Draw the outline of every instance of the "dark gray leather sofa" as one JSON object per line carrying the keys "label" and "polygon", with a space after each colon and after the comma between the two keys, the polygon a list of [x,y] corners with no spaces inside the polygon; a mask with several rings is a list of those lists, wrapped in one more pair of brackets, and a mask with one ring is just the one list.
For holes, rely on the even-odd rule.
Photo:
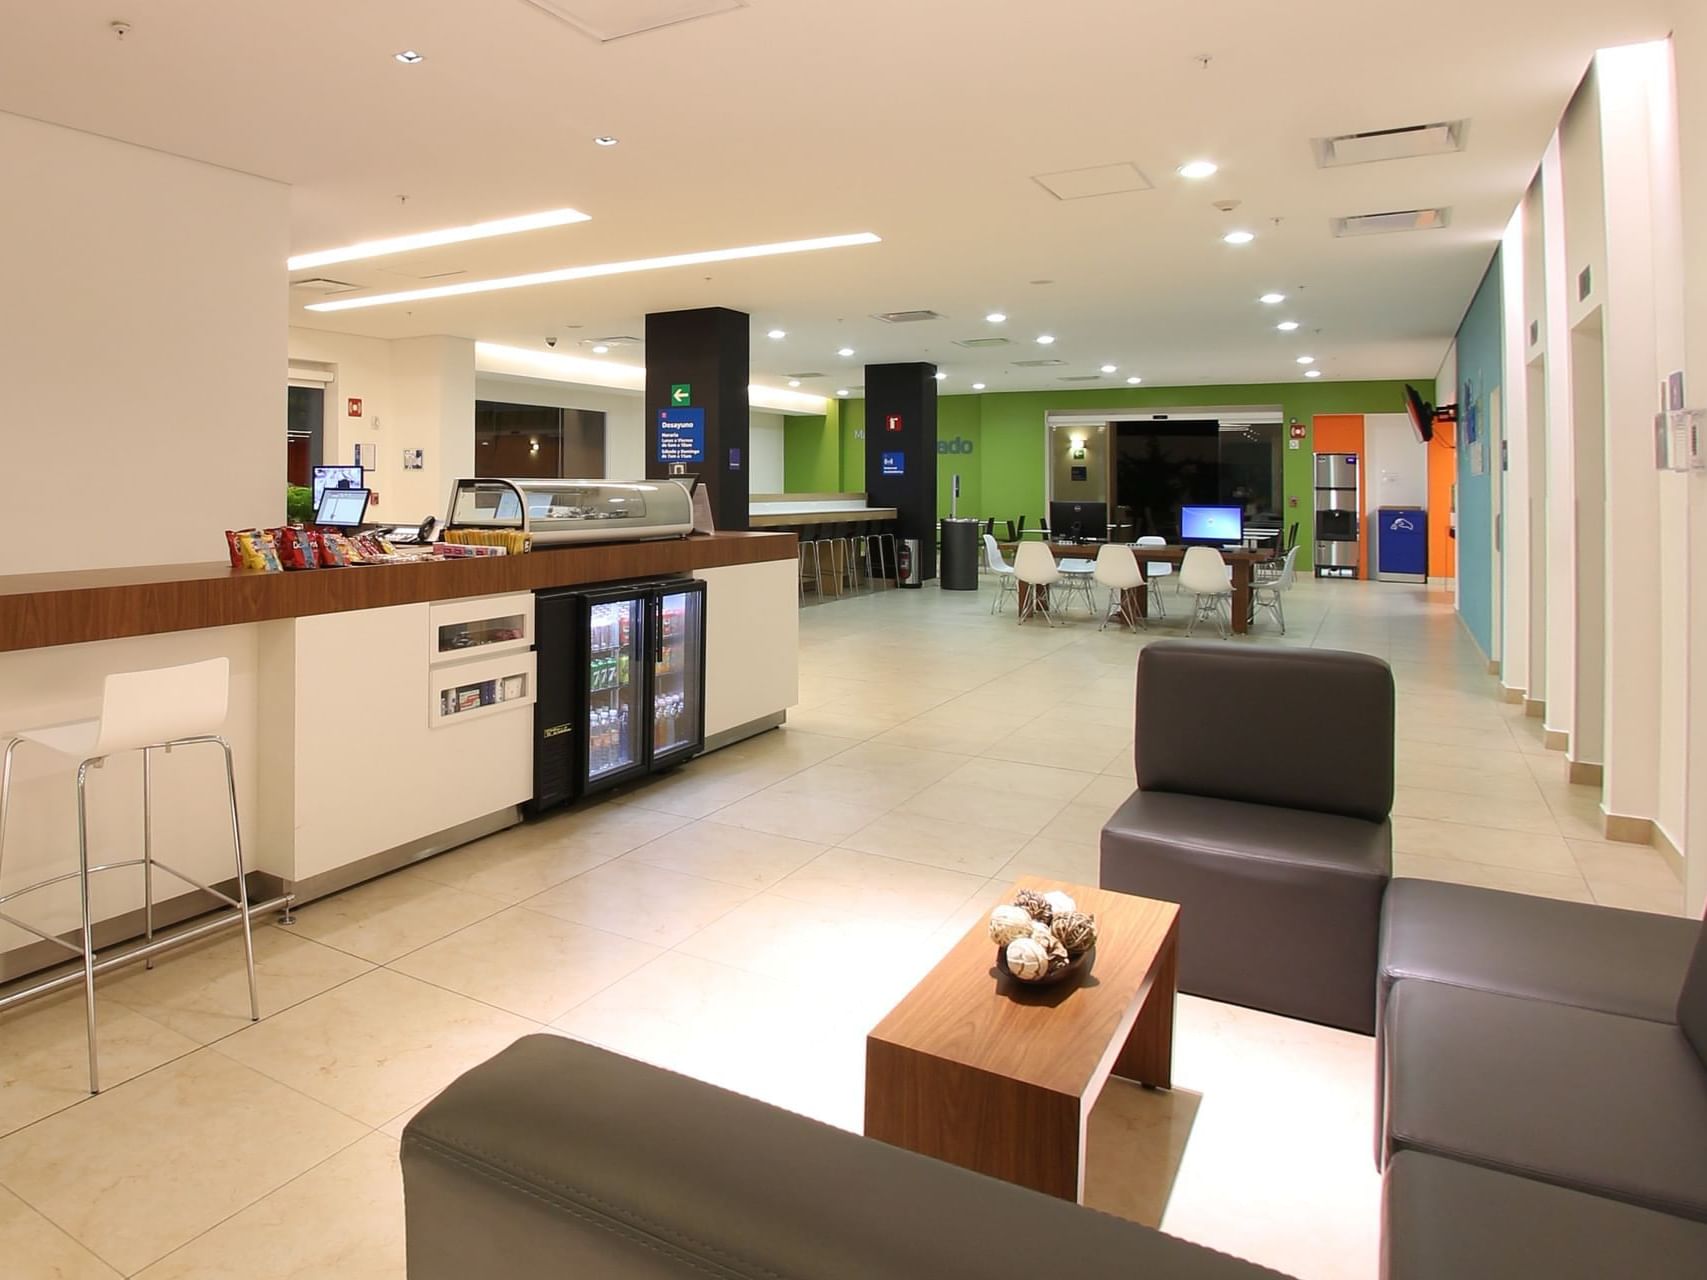
{"label": "dark gray leather sofa", "polygon": [[720,1278],[729,1280],[863,1280],[894,1276],[960,1280],[1062,1275],[1081,1280],[1242,1280],[1279,1274],[1148,1229],[839,1130],[750,1099],[563,1037],[527,1036],[452,1084],[408,1124],[402,1142],[410,1280],[464,1280],[491,1275],[509,1280]]}
{"label": "dark gray leather sofa", "polygon": [[[1224,643],[1167,640],[1145,645],[1138,658],[1135,737],[1136,790],[1102,829],[1101,887],[1181,904],[1179,989],[1190,993],[1362,1032],[1375,1028],[1377,944],[1382,897],[1391,876],[1391,811],[1394,783],[1394,696],[1391,672],[1383,661],[1366,655],[1314,649],[1234,648]],[[1307,744],[1279,743],[1278,726],[1306,726]]]}

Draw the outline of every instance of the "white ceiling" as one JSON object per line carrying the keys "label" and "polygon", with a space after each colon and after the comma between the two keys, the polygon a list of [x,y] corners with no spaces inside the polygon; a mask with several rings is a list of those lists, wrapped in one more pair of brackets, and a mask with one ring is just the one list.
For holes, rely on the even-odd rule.
{"label": "white ceiling", "polygon": [[[1669,0],[1574,6],[1536,0],[1440,0],[1424,5],[1258,0],[756,0],[737,11],[602,45],[521,0],[297,0],[266,6],[229,0],[0,0],[0,107],[290,182],[294,252],[569,205],[592,215],[585,224],[314,271],[390,292],[447,269],[475,277],[866,230],[883,236],[881,246],[593,280],[328,315],[292,310],[293,324],[386,337],[446,333],[541,350],[547,333],[573,354],[583,339],[643,332],[646,312],[716,304],[752,313],[754,380],[822,370],[806,391],[859,384],[864,361],[931,359],[950,374],[943,390],[1045,388],[1109,362],[1154,384],[1295,380],[1305,351],[1328,378],[1430,377],[1573,88],[1596,47],[1664,36]],[[1312,137],[1464,117],[1472,121],[1465,153],[1325,171],[1314,167]],[[1329,236],[1333,216],[1450,204],[1450,229],[1346,241]],[[1062,202],[1032,176],[1124,162],[1137,165],[1154,189]],[[889,327],[870,314],[914,307],[943,312],[941,321]],[[952,342],[998,331],[1016,340],[1008,350],[970,352]],[[1217,160],[1221,173],[1192,184],[1173,169],[1197,156]],[[1049,355],[1070,362],[1056,370],[1014,370],[1010,361]],[[1230,249],[1218,237],[1236,225],[1259,233],[1254,245]],[[413,68],[391,57],[407,47],[428,55]],[[1269,289],[1291,295],[1280,308],[1255,303]],[[133,24],[122,43],[107,28],[115,17]],[[1290,336],[1272,327],[1287,316],[1303,322]],[[994,308],[1010,316],[999,330],[982,319]]]}

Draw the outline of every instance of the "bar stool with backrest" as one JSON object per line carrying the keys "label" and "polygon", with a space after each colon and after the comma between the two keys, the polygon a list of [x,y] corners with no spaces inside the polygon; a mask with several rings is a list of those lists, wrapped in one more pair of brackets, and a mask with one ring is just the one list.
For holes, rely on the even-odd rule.
{"label": "bar stool with backrest", "polygon": [[1094,576],[1096,582],[1110,591],[1110,597],[1100,629],[1106,629],[1110,618],[1119,617],[1123,625],[1136,629],[1142,625],[1147,626],[1128,593],[1146,586],[1135,552],[1123,544],[1105,543],[1099,550],[1096,558]]}
{"label": "bar stool with backrest", "polygon": [[[136,866],[143,868],[145,938],[153,944],[153,872],[157,868],[216,898],[235,910],[244,938],[251,1022],[259,1019],[254,956],[231,748],[220,734],[227,718],[229,698],[229,660],[222,657],[176,667],[111,674],[105,678],[99,718],[10,733],[0,760],[0,870],[3,862],[13,760],[18,748],[27,742],[77,761],[76,786],[79,868],[0,895],[0,904],[72,878],[79,882],[81,911],[81,947],[0,911],[0,919],[76,955],[82,960],[91,1094],[99,1092],[94,980],[98,969],[112,966],[113,959],[97,966],[93,937],[90,878],[95,873]],[[237,886],[235,900],[152,856],[152,753],[197,745],[215,745],[222,749]],[[143,820],[142,857],[91,865],[86,794],[87,774],[120,753],[142,752]]]}
{"label": "bar stool with backrest", "polygon": [[1018,622],[1022,623],[1035,614],[1041,614],[1048,625],[1054,626],[1054,619],[1047,600],[1047,589],[1060,580],[1061,574],[1054,556],[1047,544],[1042,542],[1025,542],[1016,547],[1014,570],[1019,587]]}
{"label": "bar stool with backrest", "polygon": [[841,546],[837,526],[829,521],[816,525],[815,556],[819,569],[818,581],[821,595],[823,590],[823,574],[824,562],[828,560],[830,580],[834,585],[834,594],[839,597],[842,593],[842,576],[844,572],[845,546]]}
{"label": "bar stool with backrest", "polygon": [[1180,568],[1179,581],[1181,590],[1196,597],[1195,613],[1187,633],[1192,635],[1198,622],[1208,618],[1213,618],[1223,639],[1228,635],[1232,594],[1230,569],[1219,551],[1212,547],[1194,546],[1187,549]]}
{"label": "bar stool with backrest", "polygon": [[[1165,605],[1160,591],[1154,588],[1159,580],[1175,574],[1175,566],[1170,562],[1162,561],[1144,563],[1143,570],[1144,577],[1151,587],[1148,593],[1148,604],[1157,617],[1166,617]],[[1166,539],[1156,535],[1146,535],[1136,539],[1135,546],[1168,546]]]}

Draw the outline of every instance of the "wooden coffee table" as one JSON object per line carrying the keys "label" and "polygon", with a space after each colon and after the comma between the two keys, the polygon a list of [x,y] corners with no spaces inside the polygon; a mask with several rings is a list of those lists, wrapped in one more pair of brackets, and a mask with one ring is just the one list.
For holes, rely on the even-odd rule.
{"label": "wooden coffee table", "polygon": [[981,919],[867,1037],[865,1133],[874,1138],[1063,1198],[1083,1198],[1085,1122],[1110,1073],[1156,1087],[1170,1087],[1177,970],[1177,905],[1028,876],[1010,889],[1062,890],[1098,919],[1099,943],[1089,976],[1053,987],[1027,988],[996,978],[996,950]]}

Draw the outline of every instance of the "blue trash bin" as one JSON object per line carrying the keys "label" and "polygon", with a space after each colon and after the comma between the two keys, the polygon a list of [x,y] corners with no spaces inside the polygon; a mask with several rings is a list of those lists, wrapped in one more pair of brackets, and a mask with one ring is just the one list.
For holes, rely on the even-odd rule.
{"label": "blue trash bin", "polygon": [[1426,583],[1428,574],[1427,510],[1420,508],[1408,507],[1379,508],[1377,515],[1377,580]]}

